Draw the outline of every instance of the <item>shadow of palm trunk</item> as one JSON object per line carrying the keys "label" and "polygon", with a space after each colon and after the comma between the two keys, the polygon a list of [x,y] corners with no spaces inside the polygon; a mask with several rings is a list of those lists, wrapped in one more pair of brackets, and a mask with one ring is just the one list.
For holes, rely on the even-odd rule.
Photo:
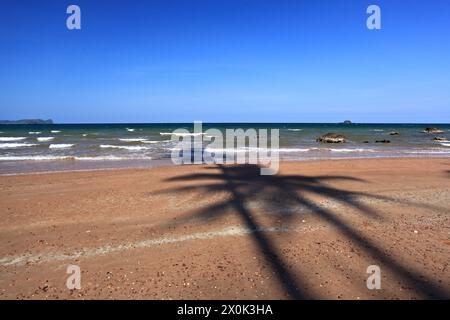
{"label": "shadow of palm trunk", "polygon": [[[180,222],[187,223],[191,218],[210,219],[218,219],[227,213],[227,208],[232,208],[245,225],[246,229],[252,230],[252,239],[274,273],[279,283],[287,292],[290,298],[296,299],[313,298],[307,291],[306,282],[298,274],[294,274],[286,267],[279,250],[255,218],[256,214],[248,208],[251,201],[257,199],[262,203],[266,210],[276,210],[281,207],[281,212],[274,215],[285,223],[295,222],[295,215],[289,211],[300,207],[308,209],[316,215],[338,229],[341,234],[361,248],[374,263],[378,263],[396,277],[404,283],[415,289],[420,296],[427,298],[448,299],[450,293],[440,285],[419,272],[403,264],[385,252],[360,231],[342,219],[337,213],[306,197],[307,194],[323,197],[354,209],[363,216],[373,219],[380,219],[378,212],[357,199],[364,197],[397,203],[404,205],[425,207],[436,210],[441,208],[364,193],[335,188],[326,183],[332,181],[365,182],[364,180],[346,176],[316,176],[290,175],[260,176],[260,166],[250,165],[233,166],[217,165],[207,169],[220,171],[216,173],[195,173],[168,179],[168,181],[213,181],[208,183],[185,186],[169,190],[169,192],[182,192],[198,190],[212,194],[216,192],[227,192],[231,198],[198,211]],[[284,202],[276,201],[280,199]]]}
{"label": "shadow of palm trunk", "polygon": [[408,267],[402,265],[390,257],[368,239],[361,236],[358,231],[355,230],[331,212],[318,206],[302,197],[297,198],[299,204],[304,205],[322,216],[322,218],[338,228],[342,234],[343,234],[367,252],[369,256],[376,260],[399,277],[403,281],[416,289],[421,296],[425,298],[444,299],[448,299],[449,295],[446,291],[440,289],[428,279],[421,275],[412,271],[408,271]]}
{"label": "shadow of palm trunk", "polygon": [[[285,267],[281,257],[277,254],[277,250],[271,240],[262,232],[253,232],[253,239],[265,259],[271,267],[279,281],[287,291],[291,299],[303,299],[309,297],[300,291],[299,287],[302,287],[296,282],[298,281],[294,275]],[[226,186],[232,196],[231,203],[244,222],[247,228],[251,230],[258,230],[261,228],[253,217],[250,211],[245,207],[245,200],[236,187],[231,176],[228,173],[226,167],[220,166]]]}

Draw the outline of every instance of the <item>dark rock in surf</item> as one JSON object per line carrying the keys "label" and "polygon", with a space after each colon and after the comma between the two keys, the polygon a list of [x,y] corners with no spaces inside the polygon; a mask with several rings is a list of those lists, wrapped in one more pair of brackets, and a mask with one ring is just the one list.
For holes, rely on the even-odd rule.
{"label": "dark rock in surf", "polygon": [[346,137],[340,134],[334,133],[327,133],[323,135],[316,139],[317,142],[326,143],[345,143],[346,141]]}
{"label": "dark rock in surf", "polygon": [[425,130],[421,132],[425,133],[443,133],[444,131],[438,128],[432,127],[428,127],[424,129]]}

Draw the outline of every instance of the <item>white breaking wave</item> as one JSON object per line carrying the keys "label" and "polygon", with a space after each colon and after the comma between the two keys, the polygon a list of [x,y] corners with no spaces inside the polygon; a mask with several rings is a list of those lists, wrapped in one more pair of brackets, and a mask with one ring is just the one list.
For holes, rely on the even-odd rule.
{"label": "white breaking wave", "polygon": [[279,148],[278,151],[283,153],[296,152],[373,152],[376,150],[370,149],[356,148],[352,149],[348,148]]}
{"label": "white breaking wave", "polygon": [[74,159],[74,157],[66,156],[44,156],[40,155],[38,156],[2,156],[0,157],[0,161],[17,161],[34,160],[38,161],[47,160],[70,160]]}
{"label": "white breaking wave", "polygon": [[[351,149],[347,148],[347,149],[341,148],[343,149],[333,148],[280,148],[276,149],[264,148],[252,148],[246,147],[248,148],[233,149],[235,148],[204,148],[208,152],[240,152],[255,151],[268,152],[273,151],[277,151],[281,153],[285,153],[308,152],[376,152],[372,149],[367,149],[359,148]],[[175,148],[172,150],[180,150],[182,149]]]}
{"label": "white breaking wave", "polygon": [[148,156],[142,157],[134,157],[134,156],[131,158],[127,157],[111,156],[99,156],[95,157],[75,157],[75,160],[90,161],[96,161],[115,160],[150,160],[154,158]]}
{"label": "white breaking wave", "polygon": [[66,148],[70,148],[75,144],[52,144],[48,147],[52,149],[61,149]]}
{"label": "white breaking wave", "polygon": [[[275,148],[272,150],[285,153],[292,152],[306,152],[311,151],[316,148],[281,148],[275,149]],[[255,150],[255,149],[260,151],[269,152],[273,149],[269,148],[247,148],[250,150]]]}
{"label": "white breaking wave", "polygon": [[95,161],[116,160],[151,160],[153,157],[133,157],[133,158],[113,156],[108,156],[86,157],[64,156],[47,156],[40,155],[36,156],[0,156],[0,161],[34,161],[67,160]]}
{"label": "white breaking wave", "polygon": [[371,131],[382,132],[385,130],[383,129],[374,129]]}
{"label": "white breaking wave", "polygon": [[[245,149],[241,149],[225,148],[205,148],[205,151],[211,153],[216,153],[223,152],[221,153],[234,152],[238,152],[243,153],[241,152],[246,152],[249,150]],[[173,148],[173,150],[181,150],[183,149]]]}
{"label": "white breaking wave", "polygon": [[184,136],[196,136],[203,135],[206,133],[178,133],[164,132],[160,132],[160,135],[167,135]]}
{"label": "white breaking wave", "polygon": [[132,132],[136,130],[131,128],[126,128],[127,131]]}
{"label": "white breaking wave", "polygon": [[162,143],[166,144],[174,142],[175,141],[169,140],[144,140],[146,141],[142,141],[142,143],[147,144],[153,144]]}
{"label": "white breaking wave", "polygon": [[357,148],[355,149],[346,149],[344,148],[340,149],[336,149],[330,148],[332,149],[328,149],[332,152],[376,152],[376,150],[370,149]]}
{"label": "white breaking wave", "polygon": [[122,149],[135,151],[138,150],[147,150],[151,148],[140,146],[126,146],[108,145],[100,145],[100,148],[111,148]]}
{"label": "white breaking wave", "polygon": [[301,131],[304,129],[286,129],[289,131]]}
{"label": "white breaking wave", "polygon": [[442,146],[450,147],[450,142],[443,142],[439,144],[443,145]]}
{"label": "white breaking wave", "polygon": [[37,144],[19,143],[0,143],[0,149],[6,149],[17,148],[28,147],[37,146]]}
{"label": "white breaking wave", "polygon": [[450,154],[450,149],[447,149],[443,148],[440,150],[422,150],[408,151],[410,150],[405,151],[405,153],[410,154]]}
{"label": "white breaking wave", "polygon": [[27,132],[30,134],[40,134],[43,132]]}
{"label": "white breaking wave", "polygon": [[38,137],[37,140],[41,142],[50,141],[54,139],[54,137]]}
{"label": "white breaking wave", "polygon": [[143,142],[147,140],[144,138],[119,138],[118,140],[126,142]]}
{"label": "white breaking wave", "polygon": [[56,130],[51,130],[52,133],[59,133],[62,131]]}
{"label": "white breaking wave", "polygon": [[18,141],[26,139],[26,137],[0,137],[0,141]]}

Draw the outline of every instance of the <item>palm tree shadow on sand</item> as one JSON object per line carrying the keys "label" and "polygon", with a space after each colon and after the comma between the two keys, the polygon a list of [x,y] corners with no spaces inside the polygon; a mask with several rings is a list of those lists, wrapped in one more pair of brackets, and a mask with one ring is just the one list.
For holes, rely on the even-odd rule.
{"label": "palm tree shadow on sand", "polygon": [[309,299],[314,297],[307,293],[305,289],[306,285],[299,274],[293,274],[286,265],[282,255],[265,229],[259,222],[249,205],[252,200],[256,200],[273,213],[272,217],[286,225],[298,216],[294,210],[300,206],[306,208],[338,229],[340,233],[360,247],[374,259],[382,264],[382,268],[387,268],[406,284],[413,288],[424,298],[432,298],[437,299],[448,298],[450,294],[421,274],[410,270],[387,255],[373,243],[329,209],[307,198],[306,193],[334,200],[344,205],[352,207],[368,218],[375,219],[381,219],[376,211],[361,202],[360,198],[367,197],[387,201],[392,200],[387,197],[377,196],[366,193],[340,189],[329,186],[326,182],[335,181],[351,181],[364,183],[365,181],[351,177],[343,176],[319,176],[287,175],[261,176],[259,165],[215,165],[206,168],[217,172],[207,173],[196,173],[171,178],[166,181],[179,182],[192,182],[192,185],[184,186],[164,191],[165,192],[189,192],[195,190],[204,192],[205,196],[219,192],[226,192],[231,196],[223,201],[203,208],[197,211],[191,216],[178,220],[177,224],[194,220],[214,220],[224,216],[231,211],[236,213],[247,229],[251,230],[251,237],[261,254],[273,271],[279,283],[286,291],[291,299]]}

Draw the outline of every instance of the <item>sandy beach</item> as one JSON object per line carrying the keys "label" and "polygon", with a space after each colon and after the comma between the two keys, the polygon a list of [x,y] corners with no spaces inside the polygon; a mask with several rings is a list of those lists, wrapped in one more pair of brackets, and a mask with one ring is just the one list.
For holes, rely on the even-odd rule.
{"label": "sandy beach", "polygon": [[[405,158],[401,159],[362,159],[319,161],[283,162],[277,176],[260,176],[257,166],[187,166],[21,175],[0,177],[0,299],[437,299],[450,299],[450,158]],[[81,290],[66,289],[67,265],[78,265],[81,269]],[[378,265],[381,270],[381,290],[369,290],[366,285],[369,265]]]}

